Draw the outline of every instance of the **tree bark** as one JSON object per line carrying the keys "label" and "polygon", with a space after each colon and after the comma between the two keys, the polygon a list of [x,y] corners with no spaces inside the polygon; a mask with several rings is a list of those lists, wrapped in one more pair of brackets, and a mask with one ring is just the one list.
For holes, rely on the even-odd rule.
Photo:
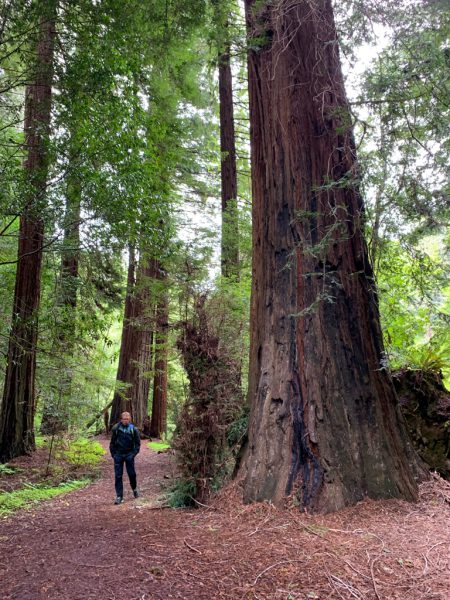
{"label": "tree bark", "polygon": [[[134,331],[130,324],[133,314],[134,309],[133,302],[133,297],[135,282],[135,249],[130,244],[129,253],[127,279],[127,287],[124,306],[124,313],[118,367],[116,380],[119,382],[126,382],[129,357],[131,354],[131,350],[133,343],[133,337]],[[126,410],[131,411],[126,405],[126,399],[123,392],[116,388],[113,398],[110,416],[110,428],[120,420],[120,414]]]}
{"label": "tree bark", "polygon": [[117,381],[125,385],[125,389],[117,388],[114,394],[110,418],[110,428],[119,421],[121,413],[125,411],[130,412],[134,423],[138,428],[142,427],[147,411],[149,388],[149,374],[151,370],[151,351],[153,331],[153,303],[151,291],[151,283],[155,275],[155,261],[141,255],[136,276],[136,270],[134,250],[130,247],[130,252],[124,315],[121,344],[117,377]]}
{"label": "tree bark", "polygon": [[248,453],[242,470],[245,474],[244,501],[280,501],[295,491],[303,509],[328,512],[357,502],[365,497],[417,499],[417,487],[414,476],[422,471],[406,434],[389,372],[385,366],[376,292],[363,233],[363,204],[358,188],[358,173],[350,119],[341,70],[334,20],[330,0],[261,3],[245,0],[250,44],[248,59],[250,107],[253,208],[253,272],[249,390],[251,406]]}
{"label": "tree bark", "polygon": [[[167,407],[168,365],[167,361],[168,353],[168,328],[169,306],[168,297],[166,291],[161,289],[159,295],[156,312],[156,328],[154,356],[155,354],[154,376],[153,395],[151,421],[150,436],[159,438],[166,434],[167,424]],[[167,277],[165,272],[159,264],[157,270],[159,280],[165,284]]]}
{"label": "tree bark", "polygon": [[56,7],[56,2],[42,2],[39,13],[41,17],[36,55],[35,80],[25,88],[25,144],[27,155],[24,165],[27,193],[25,208],[20,219],[17,269],[13,305],[13,315],[9,341],[5,382],[0,417],[0,461],[5,461],[34,450],[35,382],[36,352],[38,329],[38,318],[44,225],[42,214],[45,205],[48,165],[47,141],[49,136],[51,111]]}
{"label": "tree bark", "polygon": [[79,283],[80,225],[81,201],[81,183],[76,173],[69,173],[66,191],[66,205],[64,219],[64,237],[61,252],[61,262],[60,283],[57,302],[58,308],[57,332],[55,337],[54,350],[55,355],[61,363],[55,383],[57,390],[55,397],[59,399],[53,403],[48,402],[44,405],[40,430],[43,435],[54,434],[58,432],[67,430],[69,423],[69,418],[72,384],[72,370],[75,339],[77,296]]}
{"label": "tree bark", "polygon": [[220,136],[221,158],[221,182],[222,216],[221,263],[221,270],[224,277],[239,277],[239,232],[237,206],[237,178],[233,97],[232,76],[230,60],[230,46],[228,42],[225,50],[219,54],[219,87],[220,109]]}

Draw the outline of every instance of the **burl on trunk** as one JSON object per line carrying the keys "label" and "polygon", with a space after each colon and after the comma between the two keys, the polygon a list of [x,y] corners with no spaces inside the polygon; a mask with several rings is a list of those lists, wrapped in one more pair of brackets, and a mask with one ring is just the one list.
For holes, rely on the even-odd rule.
{"label": "burl on trunk", "polygon": [[363,204],[358,188],[358,176],[350,116],[345,95],[332,9],[330,0],[257,2],[246,0],[249,39],[249,79],[253,202],[253,281],[251,315],[250,397],[251,407],[248,454],[243,467],[245,473],[244,500],[270,500],[276,502],[296,491],[302,507],[316,511],[331,511],[368,497],[416,499],[417,489],[415,479],[421,468],[410,444],[399,412],[389,372],[384,367],[382,341],[374,280],[363,235]]}

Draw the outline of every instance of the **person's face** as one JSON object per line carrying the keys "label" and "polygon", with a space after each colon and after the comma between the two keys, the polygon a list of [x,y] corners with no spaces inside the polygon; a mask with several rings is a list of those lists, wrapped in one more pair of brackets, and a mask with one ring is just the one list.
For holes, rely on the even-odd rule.
{"label": "person's face", "polygon": [[127,426],[131,421],[131,417],[129,413],[123,413],[121,416],[121,421],[124,426]]}

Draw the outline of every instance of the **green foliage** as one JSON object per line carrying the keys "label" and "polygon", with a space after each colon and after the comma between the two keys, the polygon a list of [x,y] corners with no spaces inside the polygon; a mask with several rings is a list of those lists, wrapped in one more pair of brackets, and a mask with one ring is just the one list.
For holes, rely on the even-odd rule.
{"label": "green foliage", "polygon": [[151,450],[158,451],[165,450],[170,448],[170,444],[160,441],[162,442],[157,442],[151,441],[153,442],[148,442],[148,446]]}
{"label": "green foliage", "polygon": [[[380,300],[380,310],[386,348],[391,366],[396,369],[402,367],[440,369],[447,379],[450,375],[450,337],[448,325],[450,317],[450,287],[446,283],[447,261],[439,252],[432,252],[432,243],[436,238],[430,238],[425,246],[428,251],[415,249],[395,242],[384,242],[378,265],[377,277]],[[437,247],[443,248],[441,240]]]}
{"label": "green foliage", "polygon": [[176,480],[175,484],[168,493],[169,505],[173,508],[183,508],[195,506],[194,498],[197,494],[197,490],[195,482],[192,480],[181,478]]}
{"label": "green foliage", "polygon": [[37,449],[42,448],[48,445],[48,438],[45,437],[39,434],[36,434],[35,437],[35,444]]}
{"label": "green foliage", "polygon": [[23,470],[19,468],[9,465],[6,463],[4,464],[0,464],[0,476],[5,475],[12,475]]}
{"label": "green foliage", "polygon": [[448,92],[450,77],[448,38],[450,30],[450,12],[445,2],[412,2],[408,0],[389,1],[381,4],[375,0],[364,1],[364,8],[351,0],[345,0],[335,7],[338,26],[345,51],[351,58],[367,51],[360,45],[383,41],[383,46],[361,77],[354,79],[350,88],[353,116],[356,123],[357,144],[366,208],[365,212],[369,253],[375,269],[386,352],[386,364],[395,368],[427,366],[439,367],[448,378],[448,323],[450,314],[448,276],[448,243],[445,239],[445,228],[450,216],[449,207],[448,167],[450,140]]}
{"label": "green foliage", "polygon": [[21,508],[30,508],[43,501],[59,495],[68,493],[86,486],[90,482],[86,478],[85,480],[71,481],[63,483],[57,486],[35,485],[30,484],[23,488],[15,491],[0,494],[0,516],[5,516]]}
{"label": "green foliage", "polygon": [[232,422],[228,428],[226,436],[227,438],[227,443],[230,448],[236,448],[241,444],[246,433],[248,428],[249,410],[247,405],[242,412],[242,413],[236,420]]}
{"label": "green foliage", "polygon": [[97,467],[106,453],[100,443],[84,438],[80,438],[75,440],[66,442],[58,451],[56,455],[57,458],[61,458],[76,467],[84,466],[89,467]]}
{"label": "green foliage", "polygon": [[450,374],[450,339],[441,343],[439,339],[432,338],[430,342],[420,346],[412,347],[409,353],[408,360],[408,366],[413,369],[417,369],[423,371],[442,372],[447,378]]}
{"label": "green foliage", "polygon": [[406,12],[401,13],[401,2],[389,7],[394,17],[388,43],[364,75],[360,92],[353,105],[360,123],[361,145],[359,155],[363,170],[363,180],[366,191],[368,223],[372,226],[368,236],[374,263],[378,260],[379,240],[397,238],[416,246],[423,236],[440,232],[450,218],[449,203],[448,167],[450,143],[450,114],[448,100],[450,76],[450,55],[448,51],[448,38],[450,30],[450,12],[444,3],[420,2],[410,6]]}

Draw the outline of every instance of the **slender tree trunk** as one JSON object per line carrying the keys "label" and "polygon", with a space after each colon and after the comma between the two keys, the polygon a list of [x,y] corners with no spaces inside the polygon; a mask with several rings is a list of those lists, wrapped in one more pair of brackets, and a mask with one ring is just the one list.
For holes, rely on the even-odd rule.
{"label": "slender tree trunk", "polygon": [[[167,294],[165,290],[160,290],[156,312],[156,324],[155,347],[154,353],[155,357],[153,395],[151,420],[150,437],[159,437],[166,433],[167,425],[167,407],[168,365],[167,361],[168,351],[168,326],[169,306]],[[167,278],[166,274],[158,264],[157,275],[159,280],[165,283]]]}
{"label": "slender tree trunk", "polygon": [[64,223],[64,237],[61,260],[61,304],[69,310],[66,320],[68,325],[66,338],[73,337],[75,330],[77,295],[79,284],[80,231],[81,193],[81,183],[76,173],[69,175],[67,187],[66,208]]}
{"label": "slender tree trunk", "polygon": [[219,85],[220,109],[221,172],[222,223],[221,258],[222,275],[226,277],[239,277],[239,234],[237,204],[237,178],[233,100],[232,77],[230,59],[230,47],[228,43],[225,51],[219,55]]}
{"label": "slender tree trunk", "polygon": [[124,410],[131,413],[134,424],[141,429],[147,410],[149,387],[149,374],[151,370],[151,355],[153,316],[153,303],[151,291],[151,283],[154,277],[155,270],[154,261],[141,256],[136,276],[136,264],[134,252],[130,247],[130,253],[127,283],[127,290],[117,377],[118,382],[125,385],[125,389],[117,388],[114,394],[110,418],[110,427],[120,420],[120,415]]}
{"label": "slender tree trunk", "polygon": [[143,257],[138,282],[138,291],[137,289],[139,307],[138,312],[138,336],[137,345],[139,349],[139,353],[137,361],[138,373],[138,378],[133,391],[133,398],[135,421],[136,425],[142,429],[144,421],[148,414],[148,410],[150,383],[150,378],[152,370],[152,361],[153,331],[155,327],[155,322],[154,313],[155,307],[153,287],[156,270],[156,261],[147,257]]}
{"label": "slender tree trunk", "polygon": [[5,382],[0,417],[0,460],[4,461],[34,450],[35,377],[38,318],[44,225],[42,214],[45,202],[48,165],[47,141],[49,134],[51,110],[56,3],[41,1],[41,19],[36,57],[36,77],[33,83],[27,86],[25,94],[25,141],[27,156],[24,166],[28,189],[25,207],[20,220],[17,269],[13,305],[13,316],[9,342]]}
{"label": "slender tree trunk", "polygon": [[383,201],[386,189],[388,174],[388,155],[385,137],[386,125],[380,113],[380,152],[382,163],[382,170],[381,179],[378,183],[378,187],[375,199],[373,213],[373,217],[371,225],[371,233],[368,245],[369,257],[371,263],[374,268],[376,274],[378,271],[379,258],[380,236],[380,230],[384,205]]}
{"label": "slender tree trunk", "polygon": [[69,415],[72,386],[72,374],[73,354],[75,343],[77,295],[79,285],[80,223],[81,199],[81,183],[75,172],[68,175],[66,195],[66,206],[64,218],[64,238],[61,253],[61,262],[60,285],[58,295],[58,329],[54,346],[55,356],[59,357],[61,364],[55,384],[57,391],[55,395],[58,399],[57,404],[48,402],[44,405],[40,430],[42,434],[47,435],[67,430],[69,422]]}
{"label": "slender tree trunk", "polygon": [[244,500],[279,500],[296,491],[303,509],[328,512],[357,502],[365,497],[416,499],[418,489],[413,475],[421,470],[410,444],[398,408],[391,378],[385,366],[375,287],[363,234],[363,205],[358,188],[356,159],[330,0],[261,3],[246,0],[247,19],[250,38],[249,79],[253,202],[253,273],[249,391],[251,406],[248,453],[242,469],[245,473]]}

